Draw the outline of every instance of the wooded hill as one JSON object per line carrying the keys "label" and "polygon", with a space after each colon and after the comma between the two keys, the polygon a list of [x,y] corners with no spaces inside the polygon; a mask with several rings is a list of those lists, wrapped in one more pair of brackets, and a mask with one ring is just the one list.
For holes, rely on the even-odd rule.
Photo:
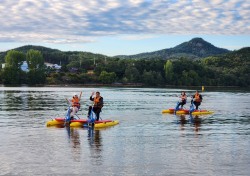
{"label": "wooded hill", "polygon": [[210,56],[228,53],[230,51],[226,49],[216,47],[210,43],[205,41],[201,38],[193,38],[193,39],[187,42],[185,42],[172,48],[159,50],[159,51],[143,53],[134,55],[127,55],[129,56],[123,55],[118,56],[116,57],[123,58],[129,58],[144,59],[159,58],[166,59],[175,58],[179,58],[183,57],[193,59],[198,59]]}
{"label": "wooded hill", "polygon": [[218,77],[223,77],[221,81],[225,83],[223,84],[227,86],[233,85],[248,86],[250,85],[250,79],[249,81],[250,75],[250,47],[245,47],[245,48],[222,55],[218,56],[211,56],[204,59],[202,61],[205,65],[211,68],[214,72],[218,74]]}
{"label": "wooded hill", "polygon": [[[119,55],[112,58],[141,59],[177,59],[182,57],[192,59],[198,59],[206,57],[211,56],[222,54],[229,53],[230,51],[226,49],[216,47],[210,43],[205,41],[201,38],[196,38],[176,46],[172,48],[159,50],[154,52],[149,52],[133,55]],[[73,51],[71,52],[69,51],[65,52],[55,49],[48,48],[41,46],[26,45],[15,49],[14,50],[20,51],[26,54],[28,50],[32,49],[40,51],[43,55],[46,63],[47,62],[59,64],[68,64],[71,58],[77,55],[81,54],[82,57],[93,58],[97,59],[110,58],[111,57],[100,54],[96,54],[88,52]],[[7,52],[0,52],[0,61],[4,63],[4,58]]]}
{"label": "wooded hill", "polygon": [[[86,52],[65,52],[40,46],[24,46],[13,50],[25,53],[31,49],[40,51],[43,57],[45,62],[62,65],[61,72],[56,72],[52,70],[46,70],[46,84],[78,84],[97,83],[110,84],[114,83],[125,84],[138,84],[148,86],[163,86],[167,85],[190,86],[198,86],[202,85],[211,86],[235,86],[248,87],[250,84],[249,78],[250,58],[250,47],[243,48],[239,50],[234,51],[218,48],[200,38],[194,38],[175,47],[150,53],[146,53],[130,56],[123,56],[109,57],[101,54],[97,54]],[[4,58],[7,52],[2,52],[0,55],[0,61],[4,63]],[[4,75],[0,76],[0,82],[4,83]],[[21,79],[27,81],[19,83],[29,83],[26,79]]]}

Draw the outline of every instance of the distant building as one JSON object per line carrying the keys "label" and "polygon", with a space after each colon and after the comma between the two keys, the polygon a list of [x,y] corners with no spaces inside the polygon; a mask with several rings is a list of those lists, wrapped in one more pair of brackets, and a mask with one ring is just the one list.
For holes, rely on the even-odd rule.
{"label": "distant building", "polygon": [[[59,70],[61,69],[61,66],[57,64],[45,63],[46,66],[54,69]],[[28,66],[28,65],[27,61],[23,61],[22,65],[21,66],[21,70],[27,72],[29,71]],[[3,63],[2,66],[2,68],[5,68],[5,63]]]}
{"label": "distant building", "polygon": [[22,65],[21,66],[21,70],[27,72],[29,71],[27,61],[23,61]]}
{"label": "distant building", "polygon": [[73,68],[69,68],[69,72],[74,73],[76,73],[80,70],[78,68],[72,67]]}
{"label": "distant building", "polygon": [[59,64],[55,64],[47,63],[46,61],[45,65],[48,67],[58,70],[60,70],[62,66],[58,65]]}
{"label": "distant building", "polygon": [[[21,66],[21,70],[27,72],[29,71],[27,62],[25,61],[24,60]],[[5,63],[3,63],[2,66],[2,68],[5,68]]]}
{"label": "distant building", "polygon": [[57,65],[59,64],[54,64],[52,67],[56,69],[61,69],[61,66]]}

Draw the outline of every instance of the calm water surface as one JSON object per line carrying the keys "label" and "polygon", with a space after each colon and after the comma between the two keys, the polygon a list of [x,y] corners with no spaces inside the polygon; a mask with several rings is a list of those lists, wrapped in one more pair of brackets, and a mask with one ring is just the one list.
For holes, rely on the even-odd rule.
{"label": "calm water surface", "polygon": [[[98,88],[104,98],[105,105],[101,114],[102,119],[120,120],[120,125],[100,130],[95,130],[92,134],[87,128],[57,128],[53,127],[47,128],[44,124],[53,117],[64,117],[68,106],[65,98],[70,98],[74,92],[83,91],[81,111],[77,114],[82,118],[86,117],[87,109],[90,104],[89,96],[96,88],[60,88],[0,87],[0,175],[120,175],[210,175],[249,176],[250,170],[250,93],[241,91],[228,91],[224,92],[218,91],[206,91],[202,93],[204,99],[201,108],[215,111],[213,115],[202,116],[194,123],[190,123],[188,115],[182,118],[174,115],[160,113],[164,109],[173,108],[178,100],[177,96],[183,90],[177,89],[126,88]],[[196,90],[186,90],[189,98],[186,108],[188,108],[191,94]]]}

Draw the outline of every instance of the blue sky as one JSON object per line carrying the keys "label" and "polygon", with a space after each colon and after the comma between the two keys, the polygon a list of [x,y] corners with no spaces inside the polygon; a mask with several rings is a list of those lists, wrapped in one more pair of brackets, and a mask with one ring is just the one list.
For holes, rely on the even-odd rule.
{"label": "blue sky", "polygon": [[195,37],[200,37],[218,47],[234,50],[244,47],[250,46],[250,1],[246,0],[139,0],[10,0],[1,0],[0,7],[0,51],[4,51],[28,44],[44,46],[65,51],[84,51],[103,54],[110,56],[119,55],[128,55],[154,51],[173,47],[183,42],[188,41]]}

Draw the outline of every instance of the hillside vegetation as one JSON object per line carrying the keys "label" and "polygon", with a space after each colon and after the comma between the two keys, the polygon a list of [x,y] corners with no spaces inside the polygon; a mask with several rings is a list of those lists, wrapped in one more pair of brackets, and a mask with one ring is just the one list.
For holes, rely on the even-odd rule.
{"label": "hillside vegetation", "polygon": [[[168,51],[168,54],[162,55],[158,52],[146,53],[142,55],[125,57],[109,57],[104,55],[85,52],[65,52],[40,46],[26,46],[14,49],[16,51],[15,56],[21,55],[23,60],[25,60],[25,54],[27,59],[27,53],[31,50],[40,52],[45,62],[62,65],[62,69],[59,71],[49,68],[41,68],[36,74],[43,73],[47,79],[39,84],[87,84],[92,83],[97,84],[126,84],[150,86],[164,86],[168,85],[185,86],[198,86],[202,85],[209,86],[232,86],[249,87],[250,50],[250,46],[236,51],[229,51],[225,49],[218,48],[200,38],[196,38],[170,49],[162,50],[163,53]],[[28,78],[27,73],[18,72],[19,78],[12,83],[10,79],[6,83],[6,70],[2,69],[0,73],[0,82],[6,84],[37,84],[40,82],[31,81],[31,74]],[[0,59],[2,63],[6,61],[7,51],[0,53]],[[171,50],[173,54],[169,54]]]}

